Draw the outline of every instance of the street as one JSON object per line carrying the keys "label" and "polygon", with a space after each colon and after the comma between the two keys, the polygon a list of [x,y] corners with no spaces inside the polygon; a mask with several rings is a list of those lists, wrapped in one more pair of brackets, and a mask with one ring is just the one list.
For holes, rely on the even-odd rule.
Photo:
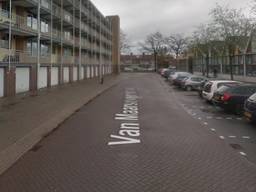
{"label": "street", "polygon": [[80,109],[21,158],[16,164],[0,176],[0,192],[148,192],[256,192],[256,126],[248,123],[241,117],[225,113],[214,106],[207,103],[199,98],[196,92],[188,92],[180,90],[168,85],[162,77],[152,73],[123,74],[124,78],[118,85],[110,89]]}

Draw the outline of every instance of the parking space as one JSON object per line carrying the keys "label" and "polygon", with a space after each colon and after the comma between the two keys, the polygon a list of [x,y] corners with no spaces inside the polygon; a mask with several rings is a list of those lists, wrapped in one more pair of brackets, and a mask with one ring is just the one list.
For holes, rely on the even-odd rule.
{"label": "parking space", "polygon": [[201,123],[208,131],[214,133],[218,139],[225,140],[229,146],[239,153],[247,158],[252,163],[256,164],[256,126],[250,123],[241,115],[237,115],[223,111],[220,107],[210,103],[199,97],[198,92],[194,91],[187,91],[180,89],[175,86],[171,86],[166,81],[166,88],[174,95],[175,99],[179,103],[180,107],[184,109],[184,115],[188,115],[192,117]]}

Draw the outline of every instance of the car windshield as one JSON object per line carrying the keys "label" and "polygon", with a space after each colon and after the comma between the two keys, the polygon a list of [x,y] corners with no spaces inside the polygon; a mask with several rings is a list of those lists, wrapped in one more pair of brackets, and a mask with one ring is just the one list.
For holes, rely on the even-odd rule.
{"label": "car windshield", "polygon": [[256,102],[256,93],[254,94],[251,96],[250,96],[249,100],[255,102]]}

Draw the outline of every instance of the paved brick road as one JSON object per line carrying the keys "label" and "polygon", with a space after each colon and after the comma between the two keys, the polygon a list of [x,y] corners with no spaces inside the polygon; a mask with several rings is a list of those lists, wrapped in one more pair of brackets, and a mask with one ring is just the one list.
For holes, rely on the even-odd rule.
{"label": "paved brick road", "polygon": [[[26,154],[19,162],[0,177],[0,192],[110,192],[219,192],[256,192],[256,166],[245,158],[241,156],[226,143],[208,130],[198,121],[186,113],[175,96],[157,76],[152,74],[129,74],[124,81],[87,105],[61,125],[59,129],[40,143],[31,151]],[[139,116],[141,136],[141,144],[136,144],[109,146],[107,144],[110,140],[110,135],[118,133],[121,122],[114,120],[115,113],[121,113],[124,102],[125,88],[135,88],[140,96],[139,103]]]}

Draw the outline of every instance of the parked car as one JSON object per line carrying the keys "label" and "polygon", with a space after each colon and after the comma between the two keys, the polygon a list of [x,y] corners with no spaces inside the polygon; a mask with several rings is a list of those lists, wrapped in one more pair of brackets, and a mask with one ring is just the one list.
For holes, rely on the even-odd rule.
{"label": "parked car", "polygon": [[165,71],[169,70],[167,69],[169,68],[163,68],[160,73],[162,77],[163,76],[164,76]]}
{"label": "parked car", "polygon": [[237,114],[242,114],[242,113],[244,110],[244,104],[247,99],[256,92],[256,85],[252,84],[233,85],[231,84],[232,85],[227,85],[220,87],[214,95],[213,100],[213,102],[217,103],[217,104],[225,110],[228,111],[233,112]]}
{"label": "parked car", "polygon": [[202,97],[206,100],[210,102],[211,102],[214,94],[217,90],[219,88],[224,85],[229,84],[239,84],[241,83],[236,81],[222,80],[217,80],[213,81],[210,81],[207,83],[205,85],[202,92]]}
{"label": "parked car", "polygon": [[181,88],[182,84],[183,81],[189,78],[190,74],[184,75],[186,74],[182,75],[181,75],[174,79],[173,81],[173,85],[174,85]]}
{"label": "parked car", "polygon": [[244,115],[248,121],[252,122],[256,122],[256,93],[253,94],[253,95],[248,98],[245,102],[244,109]]}
{"label": "parked car", "polygon": [[182,88],[188,91],[190,91],[195,90],[198,86],[207,81],[209,81],[206,78],[197,76],[192,76],[188,77],[189,78],[183,80],[182,83]]}
{"label": "parked car", "polygon": [[168,68],[168,69],[164,71],[163,76],[164,78],[168,79],[168,77],[176,72],[175,69],[172,69]]}
{"label": "parked car", "polygon": [[168,82],[169,80],[170,84],[173,84],[173,81],[180,76],[187,77],[193,75],[187,72],[176,72],[172,74],[171,73],[169,77],[168,78]]}

